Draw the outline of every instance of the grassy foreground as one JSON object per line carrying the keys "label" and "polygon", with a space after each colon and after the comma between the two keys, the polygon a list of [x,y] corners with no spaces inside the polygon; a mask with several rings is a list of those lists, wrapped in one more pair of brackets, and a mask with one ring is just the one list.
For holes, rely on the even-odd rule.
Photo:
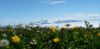
{"label": "grassy foreground", "polygon": [[86,25],[85,29],[84,27],[80,27],[66,28],[70,26],[70,24],[67,24],[65,29],[65,27],[60,28],[62,29],[57,29],[57,28],[52,26],[50,27],[38,27],[40,26],[35,27],[31,25],[32,26],[24,26],[24,27],[20,25],[14,26],[15,27],[8,25],[9,26],[0,27],[0,49],[100,49],[100,30],[99,26],[98,28],[93,28],[93,26],[86,21],[85,23]]}

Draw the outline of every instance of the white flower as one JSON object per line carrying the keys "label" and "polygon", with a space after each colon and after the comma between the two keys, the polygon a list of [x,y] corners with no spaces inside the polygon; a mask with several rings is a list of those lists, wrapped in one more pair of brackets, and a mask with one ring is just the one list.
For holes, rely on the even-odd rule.
{"label": "white flower", "polygon": [[31,44],[33,44],[32,40],[30,43]]}
{"label": "white flower", "polygon": [[37,43],[35,39],[33,39],[30,43],[30,44],[34,45],[32,44],[36,45]]}
{"label": "white flower", "polygon": [[32,41],[36,41],[34,38]]}
{"label": "white flower", "polygon": [[2,34],[2,37],[7,37],[7,34]]}
{"label": "white flower", "polygon": [[39,31],[38,31],[36,32],[41,32]]}
{"label": "white flower", "polygon": [[9,41],[7,39],[3,39],[1,40],[0,41],[0,47],[10,46],[9,45]]}

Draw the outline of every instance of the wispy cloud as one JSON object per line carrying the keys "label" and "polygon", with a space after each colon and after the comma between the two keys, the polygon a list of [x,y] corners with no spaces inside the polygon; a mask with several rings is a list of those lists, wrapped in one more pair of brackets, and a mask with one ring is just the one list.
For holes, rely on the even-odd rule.
{"label": "wispy cloud", "polygon": [[52,4],[59,4],[66,3],[66,1],[64,0],[48,0],[44,1],[45,3]]}
{"label": "wispy cloud", "polygon": [[49,20],[39,20],[41,21],[34,22],[31,24],[38,25],[50,24],[48,21]]}
{"label": "wispy cloud", "polygon": [[49,2],[49,4],[56,4],[65,3],[67,1],[53,1]]}
{"label": "wispy cloud", "polygon": [[94,20],[95,22],[96,19],[100,19],[100,14],[92,13],[73,13],[75,14],[72,13],[70,14],[65,14],[66,18],[69,19],[81,20],[85,20],[89,21]]}
{"label": "wispy cloud", "polygon": [[51,24],[47,21],[49,20],[41,20],[38,22],[36,22],[43,25],[44,24]]}
{"label": "wispy cloud", "polygon": [[66,23],[79,22],[83,22],[80,20],[59,20],[59,19],[55,21],[47,20],[41,20],[34,23],[32,24],[36,25],[40,25],[53,24],[57,24]]}
{"label": "wispy cloud", "polygon": [[55,22],[53,22],[57,24],[58,23],[66,23],[77,22],[83,22],[79,20],[59,20]]}

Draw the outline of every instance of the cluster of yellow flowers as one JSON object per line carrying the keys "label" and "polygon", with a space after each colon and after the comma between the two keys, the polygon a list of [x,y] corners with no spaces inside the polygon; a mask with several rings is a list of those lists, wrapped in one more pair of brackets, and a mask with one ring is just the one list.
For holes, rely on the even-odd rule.
{"label": "cluster of yellow flowers", "polygon": [[17,35],[13,35],[15,36],[12,36],[11,40],[12,38],[12,42],[17,43],[21,42],[20,41],[20,39]]}

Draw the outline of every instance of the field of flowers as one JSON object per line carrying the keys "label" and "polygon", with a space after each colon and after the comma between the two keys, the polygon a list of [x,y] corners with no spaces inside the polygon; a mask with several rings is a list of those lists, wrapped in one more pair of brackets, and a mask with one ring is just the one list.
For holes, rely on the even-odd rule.
{"label": "field of flowers", "polygon": [[86,27],[81,27],[75,26],[77,27],[67,28],[71,26],[72,25],[68,24],[64,25],[67,27],[63,27],[59,29],[58,28],[53,26],[49,27],[42,27],[30,25],[26,26],[17,25],[15,26],[7,25],[9,26],[1,26],[0,29],[0,49],[100,49],[100,27],[94,28],[90,23],[86,21],[86,23],[85,21]]}

